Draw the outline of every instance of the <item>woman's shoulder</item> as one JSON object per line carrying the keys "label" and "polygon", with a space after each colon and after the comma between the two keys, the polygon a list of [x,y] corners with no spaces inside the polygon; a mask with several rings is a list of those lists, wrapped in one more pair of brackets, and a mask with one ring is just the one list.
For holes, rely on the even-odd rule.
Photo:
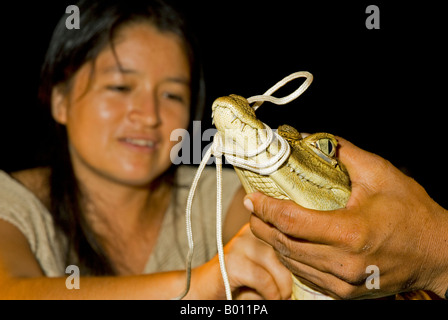
{"label": "woman's shoulder", "polygon": [[9,190],[14,193],[18,193],[22,195],[28,192],[35,196],[46,208],[49,208],[50,200],[50,186],[49,188],[50,169],[46,167],[40,167],[28,169],[12,172],[8,175],[4,173],[1,183],[2,186],[7,185]]}
{"label": "woman's shoulder", "polygon": [[0,171],[0,219],[10,223],[14,226],[24,235],[27,240],[31,250],[35,256],[45,274],[49,276],[58,276],[63,275],[64,265],[63,251],[62,248],[65,244],[56,229],[50,212],[44,203],[49,203],[49,186],[48,182],[50,173],[49,169],[43,168],[36,168],[10,173]]}

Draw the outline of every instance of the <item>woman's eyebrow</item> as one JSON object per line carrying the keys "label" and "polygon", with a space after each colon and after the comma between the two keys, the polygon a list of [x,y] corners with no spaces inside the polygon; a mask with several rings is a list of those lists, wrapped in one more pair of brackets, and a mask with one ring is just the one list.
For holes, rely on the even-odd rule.
{"label": "woman's eyebrow", "polygon": [[[117,72],[127,74],[139,74],[139,71],[138,71],[134,69],[124,68],[120,66],[116,65],[115,66],[111,66],[104,69],[100,72],[104,74]],[[163,81],[166,82],[173,82],[186,85],[190,85],[190,79],[186,77],[182,76],[176,76],[172,77],[168,77]]]}
{"label": "woman's eyebrow", "polygon": [[116,72],[125,73],[127,74],[138,73],[138,71],[133,69],[123,68],[122,66],[114,65],[116,66],[111,66],[103,69],[103,70],[100,72],[104,74]]}
{"label": "woman's eyebrow", "polygon": [[190,85],[190,80],[188,78],[182,77],[169,77],[165,79],[164,82],[173,82],[186,85]]}

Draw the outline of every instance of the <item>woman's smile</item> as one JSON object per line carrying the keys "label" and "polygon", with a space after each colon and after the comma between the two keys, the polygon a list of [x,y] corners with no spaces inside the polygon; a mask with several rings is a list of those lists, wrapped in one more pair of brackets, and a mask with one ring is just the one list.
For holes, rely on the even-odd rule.
{"label": "woman's smile", "polygon": [[137,135],[131,135],[133,136],[128,136],[120,138],[117,140],[130,150],[135,152],[150,153],[154,152],[159,146],[159,139],[151,136]]}

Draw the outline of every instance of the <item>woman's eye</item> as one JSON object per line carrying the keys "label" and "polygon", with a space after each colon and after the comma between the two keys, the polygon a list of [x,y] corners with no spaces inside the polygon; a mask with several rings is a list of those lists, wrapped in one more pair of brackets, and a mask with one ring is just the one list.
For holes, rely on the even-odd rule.
{"label": "woman's eye", "polygon": [[127,92],[131,91],[131,87],[126,85],[108,85],[107,88],[109,90],[117,92]]}
{"label": "woman's eye", "polygon": [[181,95],[176,94],[168,92],[165,92],[162,94],[163,98],[167,99],[172,100],[183,103],[185,102],[183,96]]}

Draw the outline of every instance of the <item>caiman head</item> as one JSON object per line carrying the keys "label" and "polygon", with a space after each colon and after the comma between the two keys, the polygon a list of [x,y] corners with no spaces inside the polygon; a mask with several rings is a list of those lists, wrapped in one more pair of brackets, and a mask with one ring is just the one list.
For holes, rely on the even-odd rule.
{"label": "caiman head", "polygon": [[[326,133],[317,133],[304,137],[294,127],[283,125],[278,128],[278,134],[288,141],[291,148],[291,154],[285,163],[276,171],[268,176],[263,176],[247,170],[235,167],[241,181],[247,192],[259,191],[268,195],[282,199],[291,199],[305,207],[321,210],[329,210],[344,207],[349,199],[351,190],[349,177],[347,172],[336,156],[337,150],[337,140],[333,135]],[[263,123],[257,119],[255,112],[244,97],[236,95],[232,95],[219,98],[212,105],[212,115],[215,126],[220,133],[226,148],[233,148],[239,151],[254,149],[262,142],[266,140],[267,134]],[[255,157],[258,162],[268,161],[279,149],[279,144],[271,144],[266,151]]]}

